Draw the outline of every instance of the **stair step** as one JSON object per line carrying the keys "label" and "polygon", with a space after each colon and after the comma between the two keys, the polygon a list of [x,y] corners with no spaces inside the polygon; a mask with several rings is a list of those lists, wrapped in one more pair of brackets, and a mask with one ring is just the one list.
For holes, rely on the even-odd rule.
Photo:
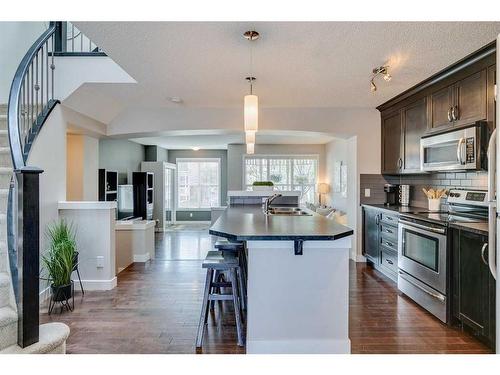
{"label": "stair step", "polygon": [[9,147],[9,143],[8,132],[6,129],[0,129],[0,147]]}
{"label": "stair step", "polygon": [[10,299],[10,292],[11,288],[10,284],[11,280],[10,275],[5,272],[0,272],[0,307],[4,307],[9,305]]}
{"label": "stair step", "polygon": [[8,306],[0,308],[0,350],[4,349],[17,343],[17,323],[18,317],[17,312],[12,308]]}
{"label": "stair step", "polygon": [[36,343],[25,348],[22,348],[16,344],[9,347],[3,350],[0,350],[0,354],[66,354],[66,341],[69,335],[70,331],[69,327],[66,324],[57,322],[53,322],[40,325],[39,338],[39,342]]}
{"label": "stair step", "polygon": [[0,187],[4,188],[8,188],[10,186],[10,182],[13,174],[13,169],[12,167],[8,167],[0,166]]}

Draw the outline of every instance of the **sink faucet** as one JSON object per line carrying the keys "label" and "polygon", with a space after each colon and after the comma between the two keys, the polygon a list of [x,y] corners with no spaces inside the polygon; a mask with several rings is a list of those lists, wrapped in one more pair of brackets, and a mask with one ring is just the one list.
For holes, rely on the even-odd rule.
{"label": "sink faucet", "polygon": [[269,207],[272,202],[276,199],[283,196],[281,195],[283,194],[277,193],[270,196],[264,201],[263,207],[265,215],[269,214]]}

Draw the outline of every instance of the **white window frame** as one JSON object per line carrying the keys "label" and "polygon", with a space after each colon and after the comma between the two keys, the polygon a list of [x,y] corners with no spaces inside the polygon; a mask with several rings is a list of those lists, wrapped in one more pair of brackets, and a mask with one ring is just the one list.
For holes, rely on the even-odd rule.
{"label": "white window frame", "polygon": [[[317,186],[319,178],[319,154],[259,154],[247,155],[243,154],[242,157],[242,184],[243,190],[248,190],[251,185],[247,184],[246,177],[246,159],[266,159],[267,166],[266,167],[268,175],[270,168],[269,163],[269,159],[312,159],[316,160],[317,169],[316,172],[316,180],[313,187],[313,193],[315,197],[317,194]],[[297,184],[293,184],[293,165],[290,172],[290,184],[289,184],[292,188]]]}
{"label": "white window frame", "polygon": [[212,206],[215,207],[220,206],[222,189],[221,172],[221,158],[176,158],[176,162],[177,168],[175,175],[175,203],[176,211],[209,211],[211,207],[201,208],[193,208],[179,207],[179,194],[178,190],[179,186],[179,173],[178,162],[217,162],[218,164],[217,174],[218,186],[218,201],[216,206]]}

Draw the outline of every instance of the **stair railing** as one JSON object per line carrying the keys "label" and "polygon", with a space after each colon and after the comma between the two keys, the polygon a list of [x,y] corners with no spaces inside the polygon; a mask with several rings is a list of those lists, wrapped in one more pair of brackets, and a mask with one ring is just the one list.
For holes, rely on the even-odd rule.
{"label": "stair railing", "polygon": [[8,233],[7,242],[11,266],[17,264],[17,268],[11,274],[18,279],[13,280],[19,317],[18,322],[18,345],[24,348],[39,341],[39,182],[39,176],[43,171],[39,168],[26,165],[31,145],[40,129],[57,102],[54,98],[54,78],[55,74],[54,55],[56,23],[51,22],[48,28],[30,48],[21,61],[15,74],[10,90],[7,119],[9,140],[13,166],[13,178],[10,187],[7,214]]}
{"label": "stair railing", "polygon": [[[39,177],[43,171],[39,168],[26,165],[31,147],[44,123],[59,101],[55,97],[55,67],[54,56],[107,56],[70,22],[50,22],[46,31],[38,38],[25,55],[17,69],[10,90],[7,118],[8,134],[13,167],[13,176],[10,186],[7,211],[7,245],[19,318],[18,323],[18,346],[26,347],[39,341],[39,266],[40,250],[39,237],[40,233],[39,206]],[[76,38],[79,38],[80,49],[74,48]],[[71,36],[68,40],[67,31],[71,27]]]}

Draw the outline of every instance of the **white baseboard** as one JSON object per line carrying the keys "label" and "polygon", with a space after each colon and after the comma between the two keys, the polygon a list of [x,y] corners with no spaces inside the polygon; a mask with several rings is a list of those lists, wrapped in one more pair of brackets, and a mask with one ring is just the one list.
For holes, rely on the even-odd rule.
{"label": "white baseboard", "polygon": [[211,221],[177,221],[175,224],[177,225],[184,224],[211,224]]}
{"label": "white baseboard", "polygon": [[39,302],[42,303],[46,301],[50,298],[50,286],[47,286],[47,287],[40,291],[39,294]]}
{"label": "white baseboard", "polygon": [[363,255],[357,254],[355,261],[357,262],[361,262],[365,263],[366,262],[366,258]]}
{"label": "white baseboard", "polygon": [[351,344],[348,338],[343,339],[339,339],[309,340],[305,339],[297,340],[247,340],[246,345],[246,353],[249,354],[350,354],[351,350]]}
{"label": "white baseboard", "polygon": [[[100,291],[110,290],[113,289],[117,286],[117,278],[115,275],[115,277],[109,280],[82,280],[82,283],[85,290]],[[75,285],[75,288],[79,287],[79,285]],[[76,281],[76,284],[78,284],[78,281]]]}
{"label": "white baseboard", "polygon": [[147,254],[134,254],[133,257],[133,262],[137,262],[144,263],[150,260],[150,256],[149,253],[145,253]]}

